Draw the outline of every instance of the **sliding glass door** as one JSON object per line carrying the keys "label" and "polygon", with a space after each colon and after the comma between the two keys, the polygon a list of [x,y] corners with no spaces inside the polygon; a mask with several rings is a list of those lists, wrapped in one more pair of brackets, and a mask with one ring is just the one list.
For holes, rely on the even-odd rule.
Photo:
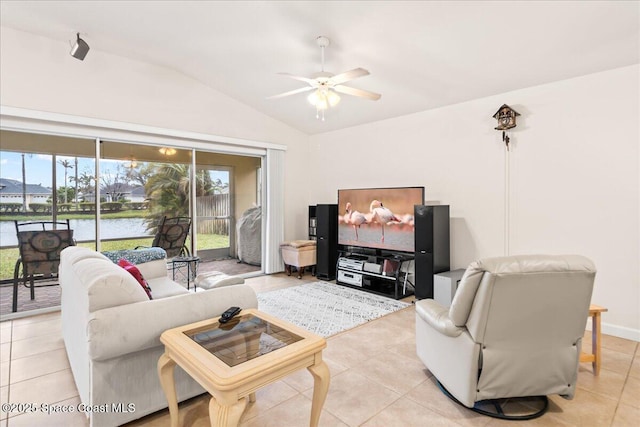
{"label": "sliding glass door", "polygon": [[233,169],[227,167],[198,165],[196,169],[196,176],[198,181],[203,183],[203,188],[207,189],[196,196],[197,255],[203,260],[215,260],[229,258],[235,249],[235,240],[232,233],[234,221],[234,208],[231,197]]}
{"label": "sliding glass door", "polygon": [[[192,222],[191,233],[186,242],[189,251],[201,258],[200,271],[216,270],[233,275],[261,271],[262,234],[261,181],[261,157],[224,154],[171,146],[148,145],[121,141],[68,137],[1,130],[0,159],[0,315],[10,314],[15,268],[19,255],[14,221],[52,221],[69,219],[76,244],[100,251],[106,251],[151,246],[158,222],[164,217],[189,217]],[[18,312],[59,305],[59,286],[35,290],[35,300],[31,300],[22,284],[19,288]]]}
{"label": "sliding glass door", "polygon": [[[0,315],[12,314],[13,287],[14,277],[22,275],[22,265],[17,262],[20,256],[17,236],[16,223],[69,220],[77,244],[96,249],[95,212],[86,203],[87,197],[95,190],[95,140],[25,133],[2,130],[0,134],[2,145],[0,152]],[[59,304],[60,287],[52,286],[35,292],[36,299],[31,300],[29,289],[21,285],[17,291],[18,311],[26,311]],[[35,226],[28,226],[27,230],[33,230]]]}
{"label": "sliding glass door", "polygon": [[[150,246],[156,231],[157,224],[165,217],[171,218],[180,216],[191,217],[190,204],[191,160],[192,150],[108,141],[100,141],[100,219],[99,224],[101,241],[100,250],[130,249],[140,246]],[[189,238],[186,245],[190,245]]]}
{"label": "sliding glass door", "polygon": [[18,258],[6,255],[5,249],[17,250],[17,241],[14,221],[52,221],[69,219],[77,230],[75,237],[78,242],[90,243],[95,241],[95,218],[84,203],[86,195],[93,191],[95,172],[95,141],[47,135],[41,135],[7,131],[3,130],[0,134],[2,145],[0,152],[0,252],[3,256],[0,279],[5,280],[13,277],[13,266],[11,261]]}
{"label": "sliding glass door", "polygon": [[[261,157],[231,155],[201,151],[196,151],[196,175],[206,190],[198,194],[195,200],[198,256],[205,261],[219,261],[215,264],[219,270],[228,269],[229,274],[261,270],[261,234],[261,208],[259,204],[259,181]],[[243,263],[242,269],[229,263],[224,264],[224,260]],[[250,252],[252,256],[245,257],[241,256]],[[251,246],[251,251],[247,251],[247,246]],[[246,217],[251,214],[251,218]]]}

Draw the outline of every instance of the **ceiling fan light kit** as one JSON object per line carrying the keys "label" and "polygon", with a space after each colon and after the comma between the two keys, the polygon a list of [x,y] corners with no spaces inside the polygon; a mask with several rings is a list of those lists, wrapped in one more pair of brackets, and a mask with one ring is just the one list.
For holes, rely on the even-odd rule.
{"label": "ceiling fan light kit", "polygon": [[317,89],[308,96],[308,101],[319,110],[326,110],[329,106],[333,107],[337,105],[340,101],[340,96],[336,93],[327,89]]}
{"label": "ceiling fan light kit", "polygon": [[324,36],[318,36],[315,41],[321,50],[321,71],[315,74],[310,78],[292,75],[287,73],[280,73],[281,75],[307,83],[309,86],[269,97],[266,99],[271,99],[280,98],[309,91],[313,91],[307,98],[310,103],[316,107],[316,118],[325,121],[324,111],[331,107],[336,106],[341,100],[339,93],[366,98],[374,101],[380,99],[381,95],[376,93],[350,87],[341,84],[370,74],[368,71],[362,68],[358,68],[336,75],[324,71],[324,49],[330,44],[330,40]]}

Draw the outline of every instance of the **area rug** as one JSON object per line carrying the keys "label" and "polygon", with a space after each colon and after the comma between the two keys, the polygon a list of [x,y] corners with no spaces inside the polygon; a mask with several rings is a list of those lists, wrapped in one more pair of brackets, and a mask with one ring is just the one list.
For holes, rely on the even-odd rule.
{"label": "area rug", "polygon": [[410,304],[370,293],[346,287],[325,282],[315,282],[257,294],[260,310],[279,318],[287,321],[323,337],[327,337],[338,333],[404,308]]}

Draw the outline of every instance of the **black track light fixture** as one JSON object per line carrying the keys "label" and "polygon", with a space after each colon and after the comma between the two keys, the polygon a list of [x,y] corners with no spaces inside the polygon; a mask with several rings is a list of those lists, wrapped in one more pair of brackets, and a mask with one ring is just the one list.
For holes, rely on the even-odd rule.
{"label": "black track light fixture", "polygon": [[79,33],[77,33],[77,38],[76,42],[69,53],[75,58],[83,61],[88,52],[90,48],[88,44],[82,39],[80,37]]}

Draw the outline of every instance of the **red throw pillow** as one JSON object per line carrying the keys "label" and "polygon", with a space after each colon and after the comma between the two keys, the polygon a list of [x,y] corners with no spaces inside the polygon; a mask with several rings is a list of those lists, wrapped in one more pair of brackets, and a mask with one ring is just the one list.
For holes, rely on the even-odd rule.
{"label": "red throw pillow", "polygon": [[139,270],[136,266],[125,259],[120,259],[117,264],[130,273],[138,282],[144,290],[148,296],[151,301],[152,297],[151,289],[148,284]]}

